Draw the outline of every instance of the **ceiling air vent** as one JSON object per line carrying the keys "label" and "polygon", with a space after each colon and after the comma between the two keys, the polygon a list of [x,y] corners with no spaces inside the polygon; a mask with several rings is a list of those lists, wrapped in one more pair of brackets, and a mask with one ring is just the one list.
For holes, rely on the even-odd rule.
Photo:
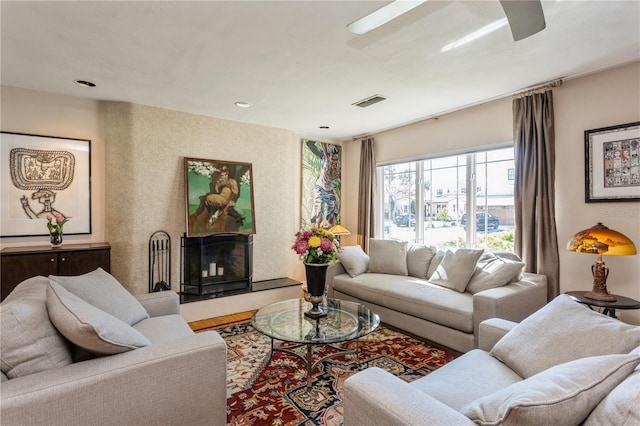
{"label": "ceiling air vent", "polygon": [[357,106],[363,108],[367,107],[385,100],[388,99],[381,95],[374,95],[354,103],[351,105]]}

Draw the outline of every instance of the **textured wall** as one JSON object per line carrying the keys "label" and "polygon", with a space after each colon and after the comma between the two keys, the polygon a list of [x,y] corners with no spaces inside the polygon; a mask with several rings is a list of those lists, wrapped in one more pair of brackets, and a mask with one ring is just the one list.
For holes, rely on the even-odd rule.
{"label": "textured wall", "polygon": [[236,161],[252,163],[256,233],[254,237],[254,281],[288,276],[300,279],[295,256],[290,248],[299,218],[300,146],[300,138],[291,131],[231,121],[122,102],[103,102],[100,107],[104,125],[106,160],[106,240],[112,244],[112,273],[134,293],[146,293],[148,284],[148,239],[153,232],[161,229],[168,232],[172,239],[172,289],[179,290],[180,237],[185,233],[185,204],[184,157]]}

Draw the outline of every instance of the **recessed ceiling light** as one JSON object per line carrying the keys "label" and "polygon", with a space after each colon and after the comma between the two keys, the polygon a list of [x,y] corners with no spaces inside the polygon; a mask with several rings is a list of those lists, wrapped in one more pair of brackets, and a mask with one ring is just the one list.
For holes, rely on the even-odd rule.
{"label": "recessed ceiling light", "polygon": [[252,106],[252,104],[248,102],[242,101],[236,101],[235,104],[237,107],[244,108],[248,108]]}
{"label": "recessed ceiling light", "polygon": [[331,128],[327,125],[322,125],[318,127],[321,129],[327,129]]}
{"label": "recessed ceiling light", "polygon": [[90,81],[84,80],[74,80],[75,83],[83,87],[86,87],[91,88],[96,87],[96,84]]}

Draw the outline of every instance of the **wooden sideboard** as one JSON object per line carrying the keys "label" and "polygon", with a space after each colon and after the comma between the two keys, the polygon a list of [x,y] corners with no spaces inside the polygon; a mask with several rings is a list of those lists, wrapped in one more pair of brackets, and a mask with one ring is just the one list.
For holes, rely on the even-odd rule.
{"label": "wooden sideboard", "polygon": [[111,248],[108,243],[87,243],[85,244],[66,244],[59,248],[52,248],[48,246],[14,247],[8,247],[0,250],[0,301],[4,299],[19,283],[28,278],[39,275],[78,275],[90,272],[100,267],[110,273],[110,258]]}

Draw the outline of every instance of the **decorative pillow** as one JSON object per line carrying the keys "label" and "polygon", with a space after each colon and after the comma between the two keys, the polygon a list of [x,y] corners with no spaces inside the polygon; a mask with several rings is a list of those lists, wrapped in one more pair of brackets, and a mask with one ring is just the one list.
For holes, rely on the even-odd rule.
{"label": "decorative pillow", "polygon": [[437,250],[436,254],[435,254],[430,263],[429,268],[427,274],[427,278],[431,277],[435,272],[442,261],[445,255],[445,251],[441,250]]}
{"label": "decorative pillow", "polygon": [[558,365],[473,402],[462,409],[460,412],[479,425],[520,425],[581,424],[596,405],[614,388],[631,373],[640,361],[640,355],[626,354],[628,355],[609,355],[584,358]]}
{"label": "decorative pillow", "polygon": [[67,290],[97,308],[123,321],[129,325],[133,325],[144,319],[149,318],[148,313],[138,300],[133,296],[111,275],[101,268],[97,269],[84,275],[74,276],[49,276],[49,279],[58,283]]}
{"label": "decorative pillow", "polygon": [[70,344],[56,329],[50,321],[46,305],[46,290],[50,281],[44,276],[37,276],[26,280],[19,284],[3,302],[0,306],[0,364],[2,373],[11,379],[70,364],[73,362]]}
{"label": "decorative pillow", "polygon": [[408,275],[407,264],[407,242],[403,242],[391,240],[370,239],[369,253],[370,259],[368,271],[374,273],[383,273],[397,275]]}
{"label": "decorative pillow", "polygon": [[640,326],[633,326],[591,310],[587,307],[575,301],[567,295],[563,294],[558,296],[545,306],[522,321],[497,342],[490,353],[500,360],[524,378],[530,377],[553,366],[585,357],[613,354],[628,353],[640,344]]}
{"label": "decorative pillow", "polygon": [[426,279],[429,267],[430,264],[437,251],[435,247],[413,244],[408,246],[407,251],[407,261],[408,275],[419,278]]}
{"label": "decorative pillow", "polygon": [[461,292],[464,292],[469,281],[475,270],[477,262],[483,252],[482,248],[478,250],[472,249],[459,249],[454,252],[447,250],[442,261],[434,273],[430,276],[429,281],[432,283]]}
{"label": "decorative pillow", "polygon": [[115,354],[150,345],[148,339],[132,327],[113,316],[93,306],[66,290],[56,282],[52,281],[47,291],[46,303],[52,323],[68,339],[81,348],[95,354],[104,355]]}
{"label": "decorative pillow", "polygon": [[341,251],[336,256],[343,266],[348,274],[352,277],[354,277],[366,272],[369,266],[370,258],[362,249],[359,245],[343,247]]}
{"label": "decorative pillow", "polygon": [[[619,384],[598,404],[585,421],[584,426],[598,426],[607,424],[614,425],[640,425],[640,367],[636,367],[634,371]],[[630,353],[634,354],[640,354],[640,347]]]}
{"label": "decorative pillow", "polygon": [[477,266],[466,288],[467,291],[473,294],[493,288],[505,285],[519,278],[524,267],[524,263],[501,258],[487,252],[482,257],[478,262]]}

